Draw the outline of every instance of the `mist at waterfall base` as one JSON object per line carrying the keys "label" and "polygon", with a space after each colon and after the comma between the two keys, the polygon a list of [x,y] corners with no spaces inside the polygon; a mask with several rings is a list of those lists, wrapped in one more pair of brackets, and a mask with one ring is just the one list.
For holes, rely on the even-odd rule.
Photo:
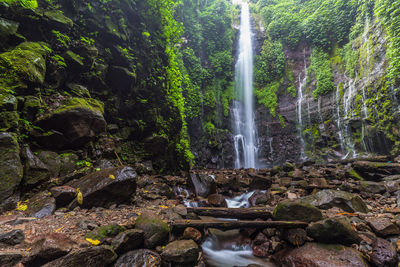
{"label": "mist at waterfall base", "polygon": [[238,46],[239,48],[239,52],[237,62],[235,68],[235,95],[236,99],[233,103],[232,114],[234,136],[235,158],[235,168],[258,168],[258,153],[256,133],[256,129],[254,120],[253,79],[253,54],[252,35],[250,21],[249,3],[242,3],[240,26],[240,34]]}

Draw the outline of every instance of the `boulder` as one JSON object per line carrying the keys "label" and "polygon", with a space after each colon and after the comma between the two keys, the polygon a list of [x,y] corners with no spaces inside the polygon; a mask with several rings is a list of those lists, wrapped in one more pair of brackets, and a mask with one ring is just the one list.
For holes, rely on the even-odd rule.
{"label": "boulder", "polygon": [[384,177],[392,175],[400,174],[400,164],[398,163],[377,162],[363,161],[354,161],[353,166],[354,170],[367,180],[375,181],[379,181],[383,179]]}
{"label": "boulder", "polygon": [[191,239],[197,242],[200,242],[202,238],[202,235],[200,231],[196,229],[191,227],[187,227],[184,231],[182,238],[185,239]]}
{"label": "boulder", "polygon": [[197,244],[192,240],[177,240],[179,241],[174,241],[166,245],[161,255],[163,259],[164,260],[171,263],[194,263],[197,261],[199,253],[199,248]]}
{"label": "boulder", "polygon": [[249,186],[250,190],[257,190],[255,189],[262,190],[266,190],[271,187],[272,183],[272,179],[269,177],[257,174],[251,173],[247,174],[250,176],[251,180],[251,181]]}
{"label": "boulder", "polygon": [[111,244],[117,254],[120,255],[129,251],[142,247],[144,240],[144,234],[142,230],[137,229],[133,229],[131,230],[125,231],[119,234],[113,239]]}
{"label": "boulder", "polygon": [[350,245],[354,244],[354,243],[358,244],[361,240],[357,232],[353,228],[351,224],[349,219],[345,217],[333,217],[320,221],[311,223],[307,228],[307,234],[311,237],[318,242],[335,244]]}
{"label": "boulder", "polygon": [[[38,152],[33,153],[28,146],[24,146],[22,153],[23,158],[25,163],[24,170],[24,185],[27,187],[33,187],[38,185],[49,181],[50,177],[58,177],[60,164],[58,160],[58,155],[53,152],[49,152],[47,155],[46,152],[41,153],[42,157],[40,157]],[[45,163],[42,159],[47,160]],[[48,156],[51,156],[50,161]]]}
{"label": "boulder", "polygon": [[53,197],[55,198],[56,202],[56,207],[58,208],[63,207],[67,205],[76,197],[77,193],[76,189],[70,186],[64,185],[66,186],[60,186],[51,188],[50,191]]}
{"label": "boulder", "polygon": [[309,222],[318,221],[322,219],[322,214],[320,210],[314,206],[304,202],[298,201],[283,201],[278,204],[275,208],[273,212],[273,216],[274,220],[278,220],[301,221]]}
{"label": "boulder", "polygon": [[137,249],[139,250],[134,250],[126,253],[119,257],[117,261],[114,265],[114,267],[143,266],[160,267],[161,265],[161,258],[159,254],[153,251],[146,249]]}
{"label": "boulder", "polygon": [[24,241],[25,237],[25,235],[23,231],[18,229],[19,230],[12,230],[12,231],[0,234],[0,243],[3,243],[9,245],[15,245],[19,244]]}
{"label": "boulder", "polygon": [[227,202],[226,204],[225,197],[223,195],[219,194],[212,194],[210,195],[209,195],[207,200],[210,205],[214,207],[227,207]]}
{"label": "boulder", "polygon": [[[119,167],[115,168],[106,169],[96,172],[94,172],[79,179],[71,182],[68,185],[81,191],[83,196],[83,204],[80,206],[86,208],[97,207],[108,207],[114,204],[127,203],[131,203],[131,196],[136,192],[136,186],[137,176],[134,170],[130,167]],[[76,198],[70,205],[71,208],[77,206]]]}
{"label": "boulder", "polygon": [[215,176],[208,174],[202,174],[190,173],[190,177],[189,181],[193,187],[196,194],[197,195],[203,197],[208,197],[208,195],[216,193],[216,189]]}
{"label": "boulder", "polygon": [[64,256],[60,258],[43,265],[43,267],[84,267],[88,266],[105,267],[112,263],[117,257],[117,256],[110,246],[99,246],[97,247],[92,247],[79,249]]}
{"label": "boulder", "polygon": [[288,229],[283,232],[283,239],[290,243],[291,245],[296,246],[302,246],[307,240],[307,234],[305,230],[301,228],[298,228],[294,229]]}
{"label": "boulder", "polygon": [[105,130],[106,124],[103,116],[104,110],[103,103],[100,102],[94,99],[88,99],[75,97],[71,97],[64,100],[56,107],[50,110],[36,122],[43,129],[48,132],[41,135],[39,134],[35,136],[36,140],[44,147],[57,148],[76,148],[81,146],[86,143]]}
{"label": "boulder", "polygon": [[22,166],[19,154],[19,146],[16,137],[9,133],[4,132],[0,134],[0,203],[7,199],[13,194],[17,187],[20,183],[22,179],[23,173],[23,166]]}
{"label": "boulder", "polygon": [[27,205],[27,209],[23,212],[28,216],[38,218],[40,219],[53,214],[56,209],[56,203],[55,199],[51,196],[51,193],[47,191],[43,191],[33,196],[29,201],[25,202],[24,201],[24,205]]}
{"label": "boulder", "polygon": [[382,236],[396,235],[400,234],[400,228],[388,218],[384,217],[371,217],[365,220],[367,221],[367,222],[374,232],[379,235]]}
{"label": "boulder", "polygon": [[15,267],[18,262],[20,262],[23,257],[23,255],[17,252],[7,252],[1,251],[0,254],[0,266],[5,267]]}
{"label": "boulder", "polygon": [[378,182],[366,181],[361,181],[360,184],[360,191],[364,191],[369,193],[378,194],[384,193],[386,190],[386,188],[384,184]]}
{"label": "boulder", "polygon": [[146,248],[153,248],[159,245],[165,244],[168,240],[170,230],[168,224],[163,221],[159,216],[153,213],[149,212],[143,212],[136,220],[136,228],[142,230],[144,233],[144,244]]}
{"label": "boulder", "polygon": [[369,266],[363,259],[360,253],[355,249],[338,245],[330,245],[315,243],[306,243],[304,246],[297,248],[287,250],[280,253],[276,258],[282,267],[303,266],[333,267],[346,267],[350,266],[355,267],[367,267]]}
{"label": "boulder", "polygon": [[399,259],[396,250],[389,241],[386,240],[381,238],[377,238],[374,242],[372,246],[372,253],[370,256],[371,261],[375,266],[396,267],[398,266]]}
{"label": "boulder", "polygon": [[26,265],[24,266],[37,267],[41,266],[46,263],[61,257],[69,253],[73,247],[74,243],[71,239],[64,235],[59,233],[50,233],[37,237],[33,242],[30,247],[29,256],[24,259],[23,262]]}
{"label": "boulder", "polygon": [[[121,226],[117,224],[111,224],[109,225],[104,225],[96,228],[90,232],[85,235],[86,238],[89,238],[93,240],[97,240],[102,241],[108,238],[117,236],[119,234],[125,231],[125,227]],[[81,226],[82,226],[86,223],[84,222],[80,222]]]}
{"label": "boulder", "polygon": [[301,201],[308,203],[312,205],[321,209],[329,209],[333,207],[337,207],[347,212],[360,212],[364,213],[368,212],[368,208],[362,199],[357,195],[348,192],[336,190],[322,190],[315,194],[301,198]]}

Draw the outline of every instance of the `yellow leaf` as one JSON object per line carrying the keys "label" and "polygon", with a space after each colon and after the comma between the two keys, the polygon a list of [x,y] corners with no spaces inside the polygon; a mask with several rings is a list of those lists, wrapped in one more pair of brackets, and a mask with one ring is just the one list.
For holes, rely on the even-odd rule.
{"label": "yellow leaf", "polygon": [[99,240],[94,240],[90,238],[86,238],[86,242],[87,241],[93,245],[97,246],[98,244],[99,246],[100,242]]}
{"label": "yellow leaf", "polygon": [[79,188],[77,188],[77,203],[78,201],[79,205],[82,205],[83,203],[83,195]]}
{"label": "yellow leaf", "polygon": [[27,205],[20,202],[17,203],[17,208],[15,208],[19,211],[23,211],[27,210],[28,206]]}
{"label": "yellow leaf", "polygon": [[161,204],[160,208],[166,209],[170,207],[162,205]]}
{"label": "yellow leaf", "polygon": [[114,179],[115,179],[115,176],[111,174],[110,173],[109,178]]}
{"label": "yellow leaf", "polygon": [[65,227],[61,227],[56,230],[54,231],[57,232],[58,232],[64,228]]}

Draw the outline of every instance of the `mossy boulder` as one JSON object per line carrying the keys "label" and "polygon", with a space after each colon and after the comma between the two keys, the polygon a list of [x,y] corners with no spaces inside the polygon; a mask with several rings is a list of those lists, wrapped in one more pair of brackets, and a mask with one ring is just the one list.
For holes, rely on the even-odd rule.
{"label": "mossy boulder", "polygon": [[117,224],[111,224],[109,225],[101,226],[86,234],[85,236],[86,238],[90,238],[94,240],[100,240],[100,241],[110,237],[114,237],[123,232],[126,230],[124,227]]}
{"label": "mossy boulder", "polygon": [[353,228],[351,224],[349,219],[345,217],[333,217],[320,221],[312,223],[307,227],[307,234],[315,240],[315,241],[325,243],[338,244],[347,245],[358,244],[361,240],[357,233]]}
{"label": "mossy boulder", "polygon": [[0,18],[0,36],[1,38],[5,38],[11,35],[12,35],[16,34],[19,27],[19,23],[14,21],[9,20],[2,18]]}
{"label": "mossy boulder", "polygon": [[31,121],[34,121],[36,118],[36,116],[39,111],[42,107],[41,102],[39,98],[34,96],[25,96],[24,99],[23,109],[22,112],[25,118],[26,118]]}
{"label": "mossy boulder", "polygon": [[17,130],[18,126],[19,118],[19,113],[16,111],[3,111],[5,112],[0,112],[0,130],[5,131],[13,131]]}
{"label": "mossy boulder", "polygon": [[27,208],[24,212],[26,216],[28,216],[38,218],[43,218],[47,216],[52,215],[56,209],[56,202],[55,198],[52,197],[50,192],[48,191],[44,191],[35,195],[31,198],[28,200],[24,202],[22,202],[22,205],[26,205]]}
{"label": "mossy boulder", "polygon": [[82,70],[83,70],[84,66],[84,58],[70,50],[67,50],[63,55],[68,67],[77,71]]}
{"label": "mossy boulder", "polygon": [[64,15],[62,11],[58,10],[45,10],[43,13],[43,17],[51,23],[53,27],[55,27],[62,30],[67,30],[73,27],[73,21],[69,18]]}
{"label": "mossy boulder", "polygon": [[136,220],[136,228],[142,230],[144,233],[144,244],[146,248],[155,248],[156,246],[165,244],[168,240],[169,232],[170,230],[168,224],[163,221],[159,216],[153,213],[149,212],[143,212]]}
{"label": "mossy boulder", "polygon": [[23,173],[23,166],[22,166],[19,154],[19,145],[17,140],[15,136],[6,132],[2,132],[4,133],[0,133],[0,202],[6,199],[12,195],[20,183],[22,179]]}
{"label": "mossy boulder", "polygon": [[197,244],[192,240],[178,240],[170,243],[165,247],[161,255],[164,260],[173,264],[176,263],[194,263],[197,261],[199,254],[199,248]]}
{"label": "mossy boulder", "polygon": [[304,202],[298,201],[283,201],[278,204],[275,208],[273,212],[273,216],[274,220],[302,221],[309,222],[318,221],[322,219],[322,214],[320,210],[314,206]]}
{"label": "mossy boulder", "polygon": [[43,84],[46,72],[46,57],[50,50],[45,43],[31,42],[23,42],[11,51],[0,54],[0,87],[2,91],[17,89],[26,87],[26,83],[30,83]]}
{"label": "mossy boulder", "polygon": [[17,110],[17,106],[18,102],[16,97],[11,94],[3,93],[1,94],[0,95],[0,111],[13,111]]}
{"label": "mossy boulder", "polygon": [[360,212],[367,213],[368,211],[367,206],[360,196],[348,192],[336,190],[322,190],[315,194],[301,198],[301,201],[308,203],[312,205],[321,209],[329,209],[333,207],[337,207],[347,212]]}
{"label": "mossy boulder", "polygon": [[[38,120],[37,124],[46,131],[54,131],[59,134],[53,139],[46,138],[46,135],[37,136],[40,144],[47,147],[70,148],[78,147],[83,145],[99,134],[104,131],[106,127],[106,123],[103,116],[104,110],[103,103],[94,99],[88,99],[75,97],[71,97],[64,100],[55,108],[51,110],[44,116]],[[54,139],[54,143],[50,141]]]}

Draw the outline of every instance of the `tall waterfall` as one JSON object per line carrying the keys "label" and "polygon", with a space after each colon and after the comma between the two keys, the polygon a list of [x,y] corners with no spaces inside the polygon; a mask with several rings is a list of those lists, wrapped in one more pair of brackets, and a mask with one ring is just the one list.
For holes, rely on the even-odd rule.
{"label": "tall waterfall", "polygon": [[240,35],[238,47],[239,47],[239,52],[237,62],[235,68],[235,87],[236,99],[233,104],[233,128],[235,136],[234,138],[235,154],[235,168],[257,168],[258,160],[256,138],[256,130],[254,120],[253,85],[253,56],[252,35],[251,31],[249,7],[248,3],[243,2],[242,5],[241,14]]}

